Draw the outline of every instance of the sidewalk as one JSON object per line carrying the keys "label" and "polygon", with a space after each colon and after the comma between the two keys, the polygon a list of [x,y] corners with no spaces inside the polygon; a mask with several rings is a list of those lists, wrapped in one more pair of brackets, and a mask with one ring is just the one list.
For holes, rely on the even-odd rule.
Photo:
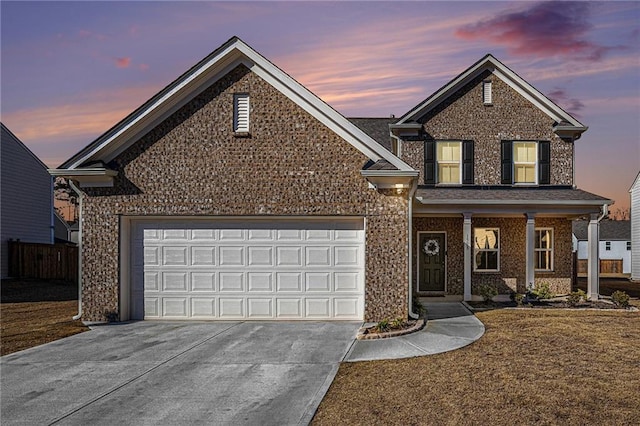
{"label": "sidewalk", "polygon": [[371,340],[356,340],[344,359],[346,362],[405,358],[435,354],[450,351],[464,347],[479,339],[484,334],[485,328],[481,321],[474,316],[468,309],[458,302],[450,303],[426,303],[427,315],[427,326],[422,330],[412,334],[391,338]]}

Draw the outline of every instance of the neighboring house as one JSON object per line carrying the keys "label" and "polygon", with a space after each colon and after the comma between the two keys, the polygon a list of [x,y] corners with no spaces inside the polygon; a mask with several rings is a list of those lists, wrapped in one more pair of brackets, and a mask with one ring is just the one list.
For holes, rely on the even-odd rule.
{"label": "neighboring house", "polygon": [[[599,246],[600,274],[611,276],[630,276],[631,270],[631,251],[632,247],[631,238],[631,221],[604,220],[600,222]],[[588,222],[583,220],[573,221],[574,251],[577,251],[578,267],[578,276],[587,276],[587,270],[586,266],[588,259],[588,236],[587,234]]]}
{"label": "neighboring house", "polygon": [[[571,226],[568,219],[591,214],[590,238],[597,244],[598,216],[610,200],[573,188],[573,143],[586,128],[489,55],[401,118],[348,120],[236,37],[232,38],[99,138],[50,173],[75,180],[81,190],[82,306],[84,320],[163,318],[258,319],[342,319],[374,321],[410,315],[413,295],[448,295],[469,300],[482,283],[497,285],[504,291],[521,291],[539,281],[551,282],[558,293],[571,290]],[[597,298],[597,285],[590,279],[591,295]],[[481,92],[491,80],[493,92]]]}
{"label": "neighboring house", "polygon": [[631,257],[632,255],[631,278],[634,281],[640,281],[640,174],[639,172],[629,190],[630,194],[630,211],[631,233]]}
{"label": "neighboring house", "polygon": [[53,186],[53,179],[47,171],[46,165],[21,142],[5,125],[0,123],[1,131],[1,149],[0,154],[1,160],[1,198],[0,202],[1,210],[0,240],[1,244],[1,273],[2,279],[8,277],[8,248],[7,241],[11,239],[15,240],[19,239],[24,242],[52,244],[54,239]]}
{"label": "neighboring house", "polygon": [[56,243],[77,243],[77,235],[75,235],[76,241],[73,240],[74,235],[72,231],[71,224],[64,219],[54,208],[54,235]]}

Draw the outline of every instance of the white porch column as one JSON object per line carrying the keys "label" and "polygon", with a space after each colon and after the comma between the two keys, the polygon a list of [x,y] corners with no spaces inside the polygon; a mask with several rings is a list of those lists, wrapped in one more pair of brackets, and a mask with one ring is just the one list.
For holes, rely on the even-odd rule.
{"label": "white porch column", "polygon": [[535,253],[535,213],[526,213],[527,220],[526,225],[526,282],[525,282],[527,290],[532,290],[535,286],[535,258],[534,260]]}
{"label": "white porch column", "polygon": [[472,289],[471,285],[472,265],[472,242],[471,213],[463,213],[464,220],[463,225],[464,263],[464,273],[463,277],[464,281],[464,295],[463,300],[468,301],[472,300]]}
{"label": "white porch column", "polygon": [[599,229],[598,214],[591,214],[588,226],[588,264],[587,271],[588,275],[587,282],[587,297],[593,300],[597,300],[599,297]]}

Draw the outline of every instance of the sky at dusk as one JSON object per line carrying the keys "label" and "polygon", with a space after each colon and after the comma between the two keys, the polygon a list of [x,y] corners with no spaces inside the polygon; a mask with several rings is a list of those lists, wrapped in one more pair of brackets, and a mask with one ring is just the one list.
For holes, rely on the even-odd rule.
{"label": "sky at dusk", "polygon": [[348,118],[400,116],[489,52],[590,128],[576,143],[576,182],[579,188],[615,199],[617,208],[629,207],[628,190],[640,168],[640,2],[204,2],[0,2],[1,25],[1,121],[49,166],[57,167],[235,34]]}

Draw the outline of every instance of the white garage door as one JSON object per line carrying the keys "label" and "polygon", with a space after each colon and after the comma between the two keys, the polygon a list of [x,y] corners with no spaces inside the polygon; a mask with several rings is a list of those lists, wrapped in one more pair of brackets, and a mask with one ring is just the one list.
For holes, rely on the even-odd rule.
{"label": "white garage door", "polygon": [[362,219],[334,221],[265,221],[261,220],[241,221],[142,221],[134,222],[132,244],[133,261],[132,288],[132,319],[280,319],[284,320],[301,319],[314,320],[323,319],[362,320],[364,307],[364,229]]}

